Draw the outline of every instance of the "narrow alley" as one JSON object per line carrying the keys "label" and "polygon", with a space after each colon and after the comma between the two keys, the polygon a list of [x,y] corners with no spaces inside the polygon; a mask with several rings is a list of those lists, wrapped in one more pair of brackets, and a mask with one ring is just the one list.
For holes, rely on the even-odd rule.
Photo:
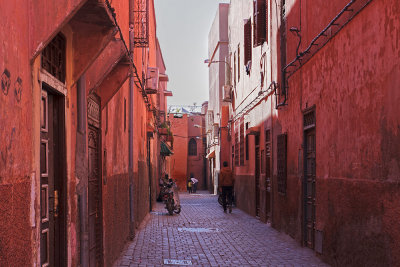
{"label": "narrow alley", "polygon": [[246,214],[238,209],[234,208],[232,214],[224,213],[217,201],[217,197],[203,190],[198,194],[180,194],[182,212],[178,215],[169,216],[163,204],[157,203],[154,211],[149,214],[139,228],[135,239],[127,245],[120,258],[113,267],[134,266],[189,265],[198,266],[328,266],[320,261],[312,250],[301,246],[290,237],[277,231],[268,225],[261,222],[257,219]]}

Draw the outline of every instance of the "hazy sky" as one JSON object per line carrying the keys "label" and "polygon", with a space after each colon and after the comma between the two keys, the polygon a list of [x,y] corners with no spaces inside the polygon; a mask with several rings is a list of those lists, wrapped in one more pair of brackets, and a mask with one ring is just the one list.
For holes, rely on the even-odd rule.
{"label": "hazy sky", "polygon": [[208,100],[208,68],[204,61],[207,57],[208,53],[208,34],[217,11],[218,3],[229,3],[229,0],[155,0],[155,8],[157,23],[157,32],[167,70],[166,71],[169,77],[168,90],[173,91],[173,97],[168,97],[168,105],[191,105],[195,102],[199,105]]}

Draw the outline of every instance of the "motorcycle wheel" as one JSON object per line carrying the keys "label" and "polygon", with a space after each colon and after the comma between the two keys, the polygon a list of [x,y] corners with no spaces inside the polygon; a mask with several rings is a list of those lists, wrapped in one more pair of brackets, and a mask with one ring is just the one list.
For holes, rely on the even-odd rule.
{"label": "motorcycle wheel", "polygon": [[179,206],[173,211],[177,214],[179,214],[181,211],[181,206]]}
{"label": "motorcycle wheel", "polygon": [[168,202],[167,204],[167,208],[169,215],[173,215],[174,210],[174,206],[172,202]]}

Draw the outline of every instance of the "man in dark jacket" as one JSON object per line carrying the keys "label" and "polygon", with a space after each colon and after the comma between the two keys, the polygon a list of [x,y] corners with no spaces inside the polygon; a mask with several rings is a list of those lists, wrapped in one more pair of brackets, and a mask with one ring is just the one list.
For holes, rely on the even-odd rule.
{"label": "man in dark jacket", "polygon": [[227,204],[229,207],[229,211],[231,214],[232,210],[232,197],[234,182],[234,178],[232,170],[228,167],[228,164],[225,160],[223,163],[223,167],[220,172],[219,179],[219,186],[221,191],[222,189],[222,195],[224,212],[228,211],[227,210]]}

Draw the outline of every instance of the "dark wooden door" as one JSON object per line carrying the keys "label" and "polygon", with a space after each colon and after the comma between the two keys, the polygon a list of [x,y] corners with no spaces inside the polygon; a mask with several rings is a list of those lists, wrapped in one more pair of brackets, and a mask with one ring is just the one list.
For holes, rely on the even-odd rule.
{"label": "dark wooden door", "polygon": [[88,101],[88,178],[88,195],[89,229],[89,266],[93,267],[102,266],[103,264],[103,244],[102,240],[103,236],[102,217],[102,192],[101,188],[102,184],[101,182],[100,143],[100,107],[98,98],[95,96],[91,96]]}
{"label": "dark wooden door", "polygon": [[43,87],[41,101],[41,114],[40,119],[41,123],[40,144],[40,217],[41,221],[40,256],[41,266],[65,266],[66,261],[65,252],[66,239],[65,236],[65,199],[66,193],[64,190],[65,177],[64,124],[64,105],[63,97],[50,93],[51,88]]}
{"label": "dark wooden door", "polygon": [[270,130],[265,131],[265,178],[266,198],[266,219],[268,222],[271,218],[271,139]]}
{"label": "dark wooden door", "polygon": [[304,241],[306,245],[311,248],[314,248],[315,219],[315,204],[316,188],[315,184],[316,180],[316,147],[315,128],[305,131],[305,171],[304,180],[304,200],[305,228]]}
{"label": "dark wooden door", "polygon": [[257,134],[255,137],[255,194],[256,200],[255,198],[256,204],[256,216],[259,217],[260,215],[260,174],[261,170],[260,165],[260,152],[259,141],[259,137]]}

